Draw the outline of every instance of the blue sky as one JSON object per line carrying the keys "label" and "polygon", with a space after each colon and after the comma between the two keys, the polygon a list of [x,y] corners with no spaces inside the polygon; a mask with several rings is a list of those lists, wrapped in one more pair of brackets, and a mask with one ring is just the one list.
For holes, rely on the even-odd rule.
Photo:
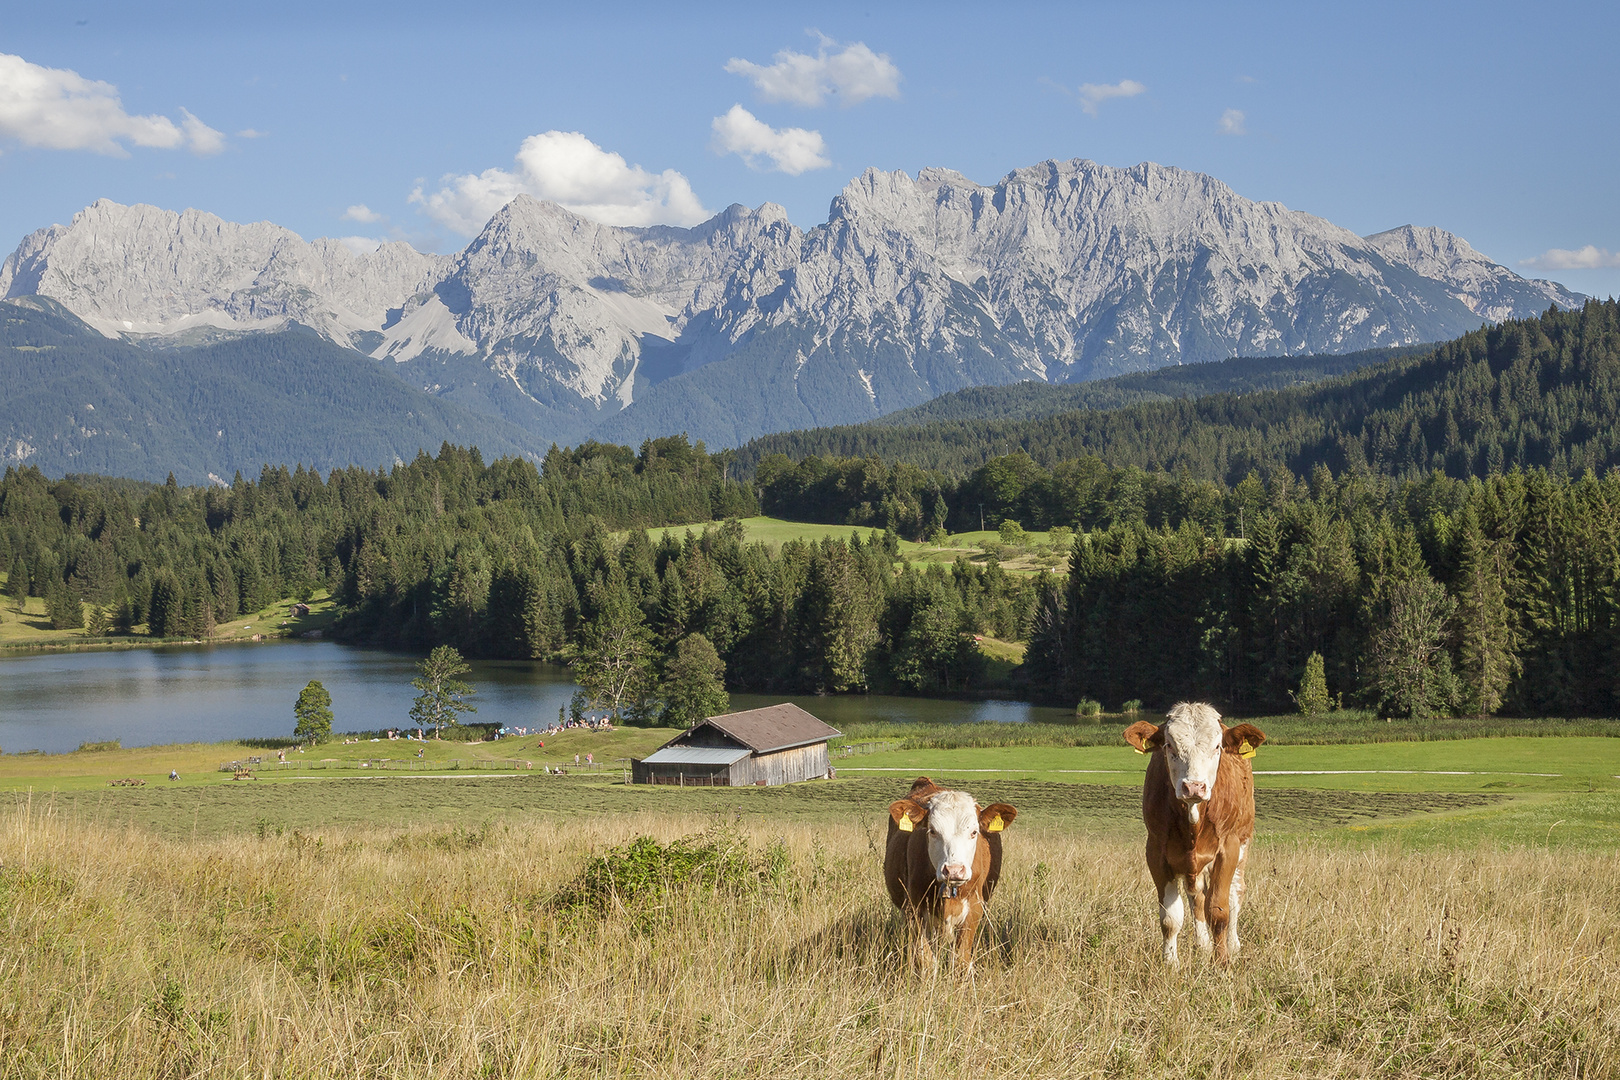
{"label": "blue sky", "polygon": [[1276,200],[1365,234],[1409,222],[1446,227],[1507,266],[1597,295],[1620,294],[1620,138],[1619,16],[1613,4],[1206,4],[643,4],[497,5],[284,3],[231,12],[219,4],[5,3],[0,22],[0,249],[101,197],[280,223],[305,236],[400,237],[428,250],[456,250],[490,207],[516,189],[548,194],[607,220],[687,222],[732,203],[780,202],[802,227],[824,221],[829,200],[863,168],[951,167],[982,183],[1047,158],[1084,157],[1118,167],[1149,160],[1213,174],[1249,198]]}

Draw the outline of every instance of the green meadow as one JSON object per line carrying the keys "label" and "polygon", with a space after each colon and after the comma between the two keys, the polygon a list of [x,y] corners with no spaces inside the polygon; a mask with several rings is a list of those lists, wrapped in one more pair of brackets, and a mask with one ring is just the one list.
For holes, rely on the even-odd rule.
{"label": "green meadow", "polygon": [[[790,541],[815,542],[825,538],[848,540],[852,533],[859,534],[864,542],[883,533],[867,527],[794,522],[767,516],[740,519],[747,541],[761,542],[777,546]],[[981,564],[988,562],[987,544],[999,547],[999,533],[993,529],[948,534],[943,544],[932,544],[901,540],[899,546],[901,556],[913,563],[951,565],[960,557]],[[1062,572],[1066,567],[1066,557],[1051,553],[1049,533],[1043,531],[1026,531],[1024,544],[1017,549],[1004,551],[999,560],[1004,570],[1021,573],[1033,573],[1043,569]],[[655,544],[667,534],[681,539],[688,530],[697,536],[706,528],[718,528],[722,522],[717,522],[649,529],[648,534]]]}

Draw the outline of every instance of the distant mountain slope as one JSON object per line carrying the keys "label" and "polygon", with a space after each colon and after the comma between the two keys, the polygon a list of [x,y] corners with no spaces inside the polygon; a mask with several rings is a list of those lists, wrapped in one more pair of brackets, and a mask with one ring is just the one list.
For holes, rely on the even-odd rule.
{"label": "distant mountain slope", "polygon": [[459,254],[422,255],[399,243],[356,255],[334,240],[306,241],[272,224],[237,225],[191,209],[183,213],[97,201],[69,223],[32,233],[0,267],[0,295],[54,297],[108,335],[214,337],[302,324],[337,342],[404,365],[406,379],[472,409],[524,425],[540,441],[574,441],[588,433],[628,441],[684,430],[716,447],[799,426],[863,422],[962,388],[1036,380],[1058,384],[1244,355],[1303,355],[1390,347],[1451,338],[1489,322],[1579,304],[1582,298],[1552,282],[1525,280],[1439,228],[1405,226],[1366,237],[1276,203],[1249,200],[1211,176],[1146,162],[1124,170],[1074,159],[1039,163],[983,186],[947,169],[861,173],[832,201],[827,222],[804,232],[777,206],[731,207],[694,229],[607,227],[526,195],[512,199]]}
{"label": "distant mountain slope", "polygon": [[998,387],[978,387],[944,395],[922,405],[892,413],[872,422],[875,426],[914,426],[948,420],[1034,419],[1077,409],[1096,410],[1117,408],[1141,402],[1199,397],[1217,393],[1243,393],[1304,385],[1397,358],[1432,350],[1434,346],[1421,344],[1340,354],[1324,354],[1296,357],[1241,357],[1215,362],[1173,366],[1085,383],[1054,386],[1033,381]]}
{"label": "distant mountain slope", "polygon": [[35,465],[48,474],[89,473],[162,481],[171,471],[183,483],[207,483],[211,476],[228,481],[238,469],[255,476],[263,463],[300,463],[324,470],[353,463],[374,467],[413,458],[420,448],[435,452],[443,442],[479,446],[488,457],[543,451],[520,428],[414,391],[378,363],[304,330],[246,336],[208,346],[151,350],[108,339],[51,300],[0,300],[0,384],[8,388],[0,401],[0,463]]}
{"label": "distant mountain slope", "polygon": [[1620,303],[1610,299],[1474,332],[1418,355],[1386,361],[1311,386],[1136,404],[1112,410],[1077,410],[1032,419],[948,420],[916,425],[872,424],[764,437],[738,450],[736,466],[746,475],[768,454],[878,457],[962,476],[994,457],[1022,451],[1044,466],[1093,454],[1113,465],[1163,469],[1236,483],[1255,467],[1281,466],[1303,476],[1318,464],[1398,475],[1437,471],[1460,477],[1520,467],[1545,467],[1570,474],[1620,467]]}

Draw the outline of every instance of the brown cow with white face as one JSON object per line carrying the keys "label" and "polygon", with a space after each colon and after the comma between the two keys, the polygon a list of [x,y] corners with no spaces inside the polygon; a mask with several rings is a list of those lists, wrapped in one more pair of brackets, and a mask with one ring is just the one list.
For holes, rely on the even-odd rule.
{"label": "brown cow with white face", "polygon": [[956,968],[970,967],[976,931],[999,878],[1001,859],[1001,831],[1016,818],[1016,809],[1002,802],[981,809],[970,794],[941,788],[923,776],[916,781],[907,797],[890,804],[884,868],[886,884],[893,903],[911,918],[918,934],[916,960],[922,965],[932,961],[930,938],[939,934],[953,942]]}
{"label": "brown cow with white face", "polygon": [[1159,898],[1165,962],[1177,964],[1177,938],[1184,920],[1183,890],[1191,900],[1198,944],[1204,952],[1213,948],[1218,961],[1225,962],[1241,948],[1236,923],[1244,892],[1244,863],[1254,831],[1254,789],[1250,757],[1266,736],[1250,723],[1225,728],[1217,711],[1206,703],[1181,703],[1172,708],[1163,727],[1142,720],[1125,729],[1124,738],[1139,752],[1151,754],[1143,788],[1143,817],[1147,828],[1146,859]]}

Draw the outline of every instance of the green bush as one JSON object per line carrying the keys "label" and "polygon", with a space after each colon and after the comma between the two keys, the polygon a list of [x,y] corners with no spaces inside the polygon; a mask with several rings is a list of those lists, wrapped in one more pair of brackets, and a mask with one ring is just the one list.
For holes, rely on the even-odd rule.
{"label": "green bush", "polygon": [[1100,716],[1102,711],[1100,702],[1089,698],[1082,698],[1076,706],[1076,715],[1080,717],[1095,718]]}
{"label": "green bush", "polygon": [[1142,702],[1138,699],[1132,699],[1123,703],[1120,708],[1121,714],[1133,716],[1139,714],[1142,708]]}
{"label": "green bush", "polygon": [[672,895],[694,888],[741,894],[784,882],[790,869],[786,849],[778,842],[757,857],[750,852],[747,841],[728,829],[713,829],[664,844],[646,835],[590,859],[577,877],[556,893],[552,903],[558,910],[589,911],[602,915],[613,909],[644,915],[663,906]]}
{"label": "green bush", "polygon": [[1307,716],[1317,716],[1328,712],[1333,706],[1325,676],[1324,657],[1318,652],[1312,652],[1307,659],[1299,691],[1292,695],[1301,714]]}

